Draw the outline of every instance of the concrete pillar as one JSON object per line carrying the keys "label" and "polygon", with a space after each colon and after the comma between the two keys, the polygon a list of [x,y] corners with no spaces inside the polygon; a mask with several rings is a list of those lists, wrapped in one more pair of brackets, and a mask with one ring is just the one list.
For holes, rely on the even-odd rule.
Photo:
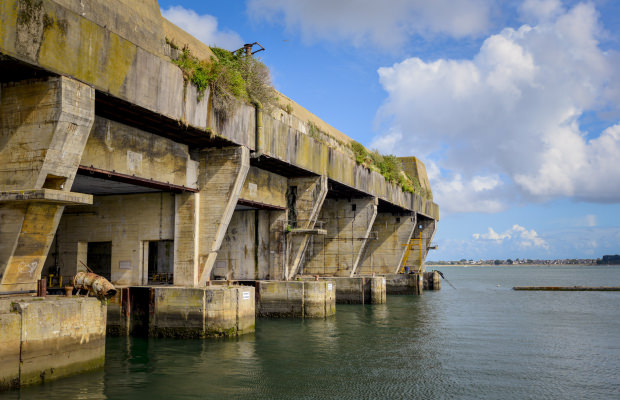
{"label": "concrete pillar", "polygon": [[94,120],[94,89],[78,81],[65,77],[53,77],[46,79],[2,84],[0,96],[0,218],[3,222],[0,226],[0,291],[30,290],[35,288],[43,267],[65,205],[74,204],[92,204],[92,196],[70,192],[81,157]]}
{"label": "concrete pillar", "polygon": [[269,217],[269,261],[268,274],[265,279],[277,280],[286,279],[286,227],[288,215],[287,211],[260,211],[260,213],[266,213]]}
{"label": "concrete pillar", "polygon": [[306,261],[303,267],[303,273],[312,275],[343,276],[352,277],[356,272],[360,259],[373,225],[377,212],[378,201],[376,197],[366,197],[354,199],[339,199],[327,198],[324,203],[318,220],[324,222],[323,228],[327,230],[327,234],[323,236],[314,236],[311,241],[306,254]]}
{"label": "concrete pillar", "polygon": [[249,167],[249,150],[245,147],[230,147],[219,149],[209,149],[202,151],[200,156],[199,193],[177,195],[175,211],[175,253],[174,284],[194,287],[203,286],[209,281],[213,267],[243,186]]}
{"label": "concrete pillar", "polygon": [[372,273],[383,274],[387,274],[396,273],[401,265],[406,247],[402,245],[407,244],[412,234],[415,227],[415,216],[410,213],[402,213],[378,212],[371,231],[371,236],[368,241],[360,263],[357,270],[357,274],[362,275],[371,275]]}
{"label": "concrete pillar", "polygon": [[311,234],[315,234],[315,225],[327,193],[327,179],[324,175],[319,177],[297,178],[289,179],[289,196],[291,200],[292,211],[289,206],[289,224],[295,225],[290,227],[288,244],[288,259],[286,275],[288,279],[292,279],[299,271]]}
{"label": "concrete pillar", "polygon": [[426,290],[440,290],[441,286],[441,279],[440,275],[438,271],[433,271],[429,272],[424,272],[424,285],[423,289]]}
{"label": "concrete pillar", "polygon": [[368,279],[370,279],[371,293],[370,300],[370,304],[386,304],[386,279],[383,275],[379,277],[372,277]]}

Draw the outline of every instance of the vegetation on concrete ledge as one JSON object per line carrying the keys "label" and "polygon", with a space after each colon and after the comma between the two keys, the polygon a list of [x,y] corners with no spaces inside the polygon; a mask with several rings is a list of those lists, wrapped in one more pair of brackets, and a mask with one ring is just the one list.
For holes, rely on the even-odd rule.
{"label": "vegetation on concrete ledge", "polygon": [[363,145],[353,140],[350,145],[355,157],[357,164],[380,173],[384,176],[387,181],[393,183],[400,185],[404,191],[416,194],[424,198],[428,198],[428,194],[422,186],[417,178],[411,176],[402,170],[402,163],[395,155],[382,155],[376,150],[369,152]]}
{"label": "vegetation on concrete ledge", "polygon": [[[270,110],[278,103],[276,93],[271,84],[269,69],[258,59],[246,54],[241,50],[233,53],[227,50],[215,47],[210,47],[215,56],[208,60],[200,60],[191,54],[188,48],[184,47],[179,55],[173,62],[181,68],[186,82],[190,82],[197,88],[199,99],[203,98],[206,88],[211,89],[214,110],[224,116],[230,113],[233,109],[235,102],[239,100],[247,102],[258,103],[265,109]],[[173,48],[178,49],[176,45],[168,40],[168,44]]]}

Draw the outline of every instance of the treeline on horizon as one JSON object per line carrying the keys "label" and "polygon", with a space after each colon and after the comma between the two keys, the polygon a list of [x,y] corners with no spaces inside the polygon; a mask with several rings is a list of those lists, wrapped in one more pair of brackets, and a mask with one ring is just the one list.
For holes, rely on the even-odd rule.
{"label": "treeline on horizon", "polygon": [[518,265],[531,264],[535,265],[544,264],[587,264],[591,265],[595,264],[600,265],[620,265],[620,255],[605,255],[601,258],[593,259],[564,259],[544,260],[538,259],[534,260],[530,259],[515,259],[514,262],[511,258],[504,260],[499,259],[491,260],[479,260],[477,261],[464,259],[452,261],[427,261],[426,264],[443,265],[509,265],[520,264]]}

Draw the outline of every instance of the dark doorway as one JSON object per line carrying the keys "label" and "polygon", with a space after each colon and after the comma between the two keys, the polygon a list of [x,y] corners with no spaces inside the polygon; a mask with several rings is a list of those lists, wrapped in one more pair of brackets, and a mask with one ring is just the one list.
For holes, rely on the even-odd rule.
{"label": "dark doorway", "polygon": [[161,240],[159,241],[150,241],[148,245],[148,274],[149,284],[173,284],[173,255],[174,249],[172,240]]}
{"label": "dark doorway", "polygon": [[94,273],[103,277],[111,281],[111,256],[112,242],[89,242],[87,249],[87,265]]}

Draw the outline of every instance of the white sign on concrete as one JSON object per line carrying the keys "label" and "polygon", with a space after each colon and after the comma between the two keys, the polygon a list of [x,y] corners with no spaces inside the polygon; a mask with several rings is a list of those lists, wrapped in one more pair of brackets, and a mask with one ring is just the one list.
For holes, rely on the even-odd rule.
{"label": "white sign on concrete", "polygon": [[250,293],[248,292],[243,292],[242,297],[243,295],[243,300],[249,300],[250,298]]}
{"label": "white sign on concrete", "polygon": [[328,291],[331,291],[332,289],[332,283],[328,283]]}
{"label": "white sign on concrete", "polygon": [[119,261],[119,269],[131,269],[131,262],[129,261]]}

